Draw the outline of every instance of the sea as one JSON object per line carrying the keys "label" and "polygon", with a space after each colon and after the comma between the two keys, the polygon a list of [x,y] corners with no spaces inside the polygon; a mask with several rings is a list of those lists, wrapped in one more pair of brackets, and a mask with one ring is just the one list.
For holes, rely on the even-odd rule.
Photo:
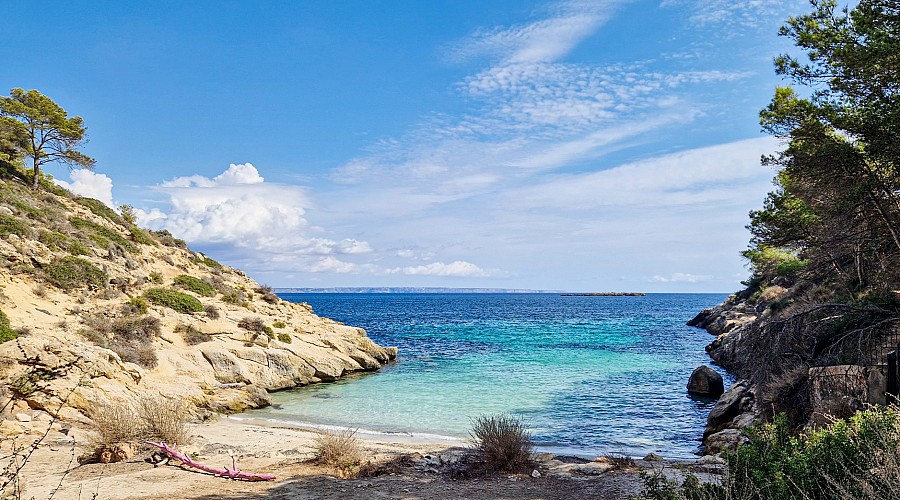
{"label": "sea", "polygon": [[[720,303],[727,294],[649,294],[645,296],[565,296],[558,294],[356,294],[335,293],[305,294],[283,293],[283,300],[309,303],[316,314],[364,328],[376,343],[400,348],[396,361],[376,372],[353,375],[342,380],[273,393],[273,406],[245,413],[242,417],[300,426],[355,429],[365,433],[422,438],[427,441],[465,442],[474,417],[506,413],[522,419],[532,434],[537,450],[589,458],[604,454],[642,456],[651,452],[670,458],[691,458],[697,453],[705,422],[714,401],[689,395],[685,385],[694,367],[711,363],[703,348],[714,339],[707,331],[686,326],[686,322],[703,309]],[[732,378],[722,370],[727,386]]]}

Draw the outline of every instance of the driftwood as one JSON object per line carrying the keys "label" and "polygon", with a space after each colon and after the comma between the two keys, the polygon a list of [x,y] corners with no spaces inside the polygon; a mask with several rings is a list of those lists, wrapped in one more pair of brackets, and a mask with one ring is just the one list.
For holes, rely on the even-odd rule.
{"label": "driftwood", "polygon": [[234,480],[255,481],[268,481],[277,478],[272,474],[260,474],[245,472],[238,470],[236,463],[236,459],[232,456],[232,469],[225,467],[220,469],[201,464],[196,462],[188,456],[174,449],[174,447],[164,443],[158,443],[145,441],[145,443],[158,448],[164,453],[170,457],[179,461],[186,466],[214,474],[216,476],[226,477]]}

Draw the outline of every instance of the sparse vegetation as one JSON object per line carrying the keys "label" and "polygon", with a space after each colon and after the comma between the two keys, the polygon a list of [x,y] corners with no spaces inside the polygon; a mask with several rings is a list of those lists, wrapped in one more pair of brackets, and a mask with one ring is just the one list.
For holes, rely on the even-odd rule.
{"label": "sparse vegetation", "polygon": [[142,315],[147,313],[150,305],[148,300],[141,296],[137,296],[129,299],[123,306],[123,311],[127,314],[137,314]]}
{"label": "sparse vegetation", "polygon": [[43,270],[45,278],[48,282],[59,288],[67,291],[88,286],[96,288],[103,288],[108,282],[108,277],[106,273],[85,259],[72,256],[67,256],[54,261]]}
{"label": "sparse vegetation", "polygon": [[162,284],[164,279],[162,274],[156,271],[154,271],[149,274],[149,279],[154,283],[158,284]]}
{"label": "sparse vegetation", "polygon": [[219,319],[221,315],[219,309],[214,305],[210,304],[205,306],[204,309],[207,317],[211,319]]}
{"label": "sparse vegetation", "polygon": [[7,315],[2,311],[0,311],[0,344],[8,341],[13,340],[19,336],[18,332],[12,329],[10,325],[10,321]]}
{"label": "sparse vegetation", "polygon": [[216,295],[216,291],[215,287],[201,279],[192,276],[181,274],[174,279],[174,285],[180,288],[191,291],[199,295],[204,296],[211,297]]}
{"label": "sparse vegetation", "polygon": [[157,363],[156,353],[152,343],[154,338],[160,334],[160,320],[150,316],[142,316],[138,317],[130,316],[112,319],[100,315],[89,318],[85,321],[86,327],[81,333],[96,344],[110,349],[117,353],[123,361],[134,363],[146,368],[154,368]]}
{"label": "sparse vegetation", "polygon": [[160,441],[174,445],[188,444],[190,436],[187,432],[186,425],[190,409],[189,405],[182,401],[161,396],[146,396],[139,399],[134,406],[126,402],[109,403],[98,406],[89,414],[95,425],[97,435],[92,439],[93,456],[88,458],[97,459],[104,449],[117,443],[149,440]]}
{"label": "sparse vegetation", "polygon": [[224,267],[221,263],[207,256],[200,254],[200,256],[197,256],[192,259],[193,262],[204,265],[212,269],[219,270]]}
{"label": "sparse vegetation", "polygon": [[273,323],[272,327],[274,328],[281,329],[286,327],[286,324],[282,321],[278,320],[274,322]]}
{"label": "sparse vegetation", "polygon": [[163,245],[183,249],[187,249],[187,245],[184,240],[175,238],[168,230],[163,229],[158,231],[151,231],[152,234],[156,236]]}
{"label": "sparse vegetation", "polygon": [[264,285],[254,290],[256,293],[260,294],[262,299],[266,302],[272,304],[276,304],[281,300],[268,285]]}
{"label": "sparse vegetation", "polygon": [[156,241],[146,232],[142,229],[135,226],[129,226],[128,230],[134,242],[140,244],[152,246],[157,246]]}
{"label": "sparse vegetation", "polygon": [[339,432],[320,430],[313,441],[314,459],[317,463],[335,468],[342,476],[347,477],[351,476],[353,471],[361,462],[363,457],[359,440],[355,436],[357,430],[347,429]]}
{"label": "sparse vegetation", "polygon": [[21,237],[28,237],[31,233],[30,227],[20,219],[14,216],[0,214],[0,236],[4,236],[10,234],[14,234]]}
{"label": "sparse vegetation", "polygon": [[179,312],[188,314],[191,313],[204,311],[203,305],[197,298],[180,291],[162,288],[153,288],[144,292],[144,297],[151,303],[167,307]]}
{"label": "sparse vegetation", "polygon": [[258,317],[243,317],[238,323],[238,327],[245,329],[252,332],[259,333],[263,333],[267,327],[262,319]]}
{"label": "sparse vegetation", "polygon": [[278,340],[281,342],[288,344],[292,343],[292,338],[289,334],[285,333],[279,333],[277,336]]}
{"label": "sparse vegetation", "polygon": [[180,325],[175,331],[181,334],[184,341],[187,345],[196,345],[202,343],[212,341],[212,336],[195,328],[193,325]]}
{"label": "sparse vegetation", "polygon": [[118,245],[130,253],[138,253],[139,249],[131,242],[114,230],[79,217],[72,217],[68,220],[72,226],[82,231],[97,245],[102,248],[107,248],[114,244]]}
{"label": "sparse vegetation", "polygon": [[98,216],[108,220],[115,224],[123,224],[124,221],[120,215],[101,201],[93,198],[85,197],[76,197],[74,200],[78,203],[88,208],[93,213]]}
{"label": "sparse vegetation", "polygon": [[533,446],[530,433],[521,419],[507,414],[481,416],[473,418],[470,433],[476,456],[480,459],[487,470],[517,472],[526,469],[531,462],[531,455]]}

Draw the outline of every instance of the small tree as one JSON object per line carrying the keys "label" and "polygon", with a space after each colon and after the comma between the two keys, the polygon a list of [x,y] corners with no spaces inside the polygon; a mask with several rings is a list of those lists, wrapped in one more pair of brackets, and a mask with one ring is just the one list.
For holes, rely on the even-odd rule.
{"label": "small tree", "polygon": [[10,97],[0,97],[0,116],[6,117],[5,124],[16,129],[16,136],[24,135],[27,140],[24,151],[24,157],[32,159],[33,177],[33,186],[36,190],[40,186],[41,166],[46,163],[58,161],[66,164],[71,168],[78,167],[92,169],[95,163],[94,159],[76,150],[86,143],[86,128],[81,117],[68,117],[65,110],[48,97],[35,90],[24,91],[20,88],[13,88],[10,93]]}

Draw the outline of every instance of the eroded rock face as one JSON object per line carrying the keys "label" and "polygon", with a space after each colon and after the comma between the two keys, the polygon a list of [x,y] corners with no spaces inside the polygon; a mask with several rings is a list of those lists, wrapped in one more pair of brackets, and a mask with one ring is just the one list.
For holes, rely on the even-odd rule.
{"label": "eroded rock face", "polygon": [[722,376],[709,366],[704,365],[695,369],[692,373],[688,382],[687,387],[688,392],[699,395],[713,397],[719,397],[724,391],[724,382]]}
{"label": "eroded rock face", "polygon": [[[77,217],[117,234],[131,246],[89,246],[79,257],[105,273],[108,285],[88,284],[65,291],[41,279],[41,272],[22,272],[28,266],[37,270],[69,255],[67,250],[43,243],[37,236],[43,229],[39,220],[31,220],[33,235],[0,234],[0,299],[0,309],[8,316],[12,328],[27,327],[28,333],[0,345],[0,387],[23,406],[88,425],[90,410],[106,403],[118,404],[157,394],[188,401],[203,411],[236,412],[271,404],[268,392],[336,379],[354,371],[376,370],[396,357],[397,350],[376,345],[363,330],[317,316],[307,304],[295,304],[277,299],[240,271],[218,263],[200,254],[146,234],[139,242],[132,228],[100,215],[68,198],[55,197],[53,206],[68,218]],[[159,332],[148,334],[155,363],[102,346],[116,344],[108,333],[93,335],[95,321],[111,322],[125,317],[145,319],[159,326]],[[204,310],[185,314],[164,306],[144,303],[143,310],[131,302],[152,288],[176,288],[198,300]],[[215,285],[213,295],[192,292],[176,285],[183,275]],[[6,416],[7,432],[19,432],[28,415],[24,411]],[[259,320],[265,328],[252,330],[246,327],[247,319]],[[124,359],[144,363],[141,367]]]}

